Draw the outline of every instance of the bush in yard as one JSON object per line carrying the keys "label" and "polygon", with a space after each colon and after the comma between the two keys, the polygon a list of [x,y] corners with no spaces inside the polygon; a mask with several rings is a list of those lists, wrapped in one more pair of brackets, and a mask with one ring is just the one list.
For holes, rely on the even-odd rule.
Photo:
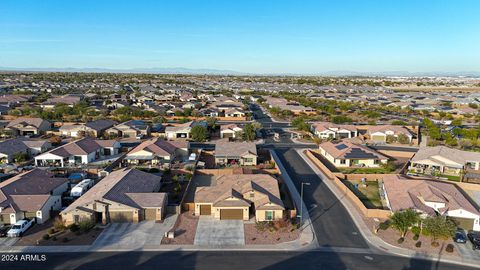
{"label": "bush in yard", "polygon": [[443,239],[447,239],[453,236],[456,230],[456,226],[454,222],[442,216],[435,216],[433,217],[429,217],[424,221],[423,226],[424,230],[428,235],[432,237],[432,246],[437,246],[439,245],[437,241],[439,238]]}
{"label": "bush in yard", "polygon": [[418,223],[420,220],[419,214],[415,212],[415,211],[411,209],[406,209],[408,210],[394,212],[390,219],[390,225],[395,229],[399,231],[401,235],[401,239],[405,237],[409,229],[410,228]]}
{"label": "bush in yard", "polygon": [[57,239],[57,237],[56,236],[52,236],[51,240],[52,239],[54,241],[58,240]]}
{"label": "bush in yard", "polygon": [[448,244],[446,247],[446,252],[451,253],[454,251],[454,245],[452,244]]}
{"label": "bush in yard", "polygon": [[42,240],[49,240],[50,239],[50,235],[48,234],[44,234],[42,238],[44,239]]}
{"label": "bush in yard", "polygon": [[379,229],[382,230],[387,230],[390,226],[389,222],[387,221],[383,222],[379,224]]}
{"label": "bush in yard", "polygon": [[402,244],[403,243],[405,239],[402,237],[398,239],[397,242],[398,244]]}
{"label": "bush in yard", "polygon": [[71,224],[69,227],[69,229],[71,232],[75,232],[79,231],[79,225],[75,224]]}
{"label": "bush in yard", "polygon": [[419,239],[419,235],[417,234],[415,234],[412,239],[416,241]]}
{"label": "bush in yard", "polygon": [[94,227],[95,223],[91,220],[81,220],[78,225],[81,232],[87,232],[92,228]]}
{"label": "bush in yard", "polygon": [[255,227],[258,231],[262,232],[266,230],[268,226],[268,222],[262,221],[264,222],[258,221],[255,223]]}
{"label": "bush in yard", "polygon": [[420,248],[422,244],[422,243],[423,242],[419,241],[415,243],[415,247]]}
{"label": "bush in yard", "polygon": [[282,228],[286,228],[288,225],[289,221],[286,219],[280,219],[275,221],[274,220],[273,225],[277,230]]}
{"label": "bush in yard", "polygon": [[51,228],[48,230],[48,234],[50,234],[50,235],[55,233],[57,231],[53,228]]}
{"label": "bush in yard", "polygon": [[415,235],[420,235],[420,231],[421,231],[420,227],[416,226],[415,226],[411,228],[411,232]]}
{"label": "bush in yard", "polygon": [[59,217],[55,219],[53,223],[53,228],[54,226],[55,231],[64,231],[66,229],[65,222]]}

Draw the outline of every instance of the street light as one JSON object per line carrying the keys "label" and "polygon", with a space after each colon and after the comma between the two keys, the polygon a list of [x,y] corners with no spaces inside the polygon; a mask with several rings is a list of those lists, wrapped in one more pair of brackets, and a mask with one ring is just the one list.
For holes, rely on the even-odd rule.
{"label": "street light", "polygon": [[300,226],[304,225],[303,224],[303,203],[304,205],[303,198],[303,193],[304,185],[310,186],[310,183],[308,182],[302,182],[301,185],[301,201],[300,218]]}

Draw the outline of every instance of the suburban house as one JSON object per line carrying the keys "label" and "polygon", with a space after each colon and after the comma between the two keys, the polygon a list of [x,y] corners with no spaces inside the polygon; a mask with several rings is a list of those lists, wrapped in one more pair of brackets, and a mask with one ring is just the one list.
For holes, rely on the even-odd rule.
{"label": "suburban house", "polygon": [[257,165],[257,151],[256,144],[252,142],[232,142],[220,141],[215,144],[215,151],[214,155],[215,159],[215,164],[218,166],[236,165],[245,166],[253,166]]}
{"label": "suburban house", "polygon": [[335,144],[329,141],[323,143],[319,145],[320,154],[337,167],[379,167],[383,164],[385,164],[388,162],[388,158],[382,154],[366,146],[345,141]]}
{"label": "suburban house", "polygon": [[211,186],[201,187],[196,188],[194,199],[195,209],[195,215],[204,215],[211,216],[216,219],[225,220],[249,220],[251,216],[255,216],[255,221],[270,221],[282,219],[285,208],[281,199],[278,182],[275,178],[267,174],[238,174],[234,175],[223,175],[219,176],[214,179],[215,184]]}
{"label": "suburban house", "polygon": [[107,129],[105,132],[109,135],[124,138],[133,138],[146,136],[150,136],[150,126],[143,121],[139,120],[130,120],[123,123],[119,124]]}
{"label": "suburban house", "polygon": [[246,115],[244,111],[240,109],[236,108],[233,108],[225,110],[225,117],[238,118],[244,118]]}
{"label": "suburban house", "polygon": [[24,155],[27,159],[38,154],[46,151],[51,148],[51,144],[44,140],[28,140],[20,137],[16,138],[10,139],[0,142],[0,164],[5,163],[13,163],[15,155],[20,155],[20,154]]}
{"label": "suburban house", "polygon": [[376,126],[371,126],[367,129],[367,133],[372,141],[384,143],[387,142],[387,138],[388,136],[392,136],[398,139],[399,136],[402,135],[406,136],[407,139],[408,137],[408,142],[411,143],[412,141],[413,136],[411,132],[407,129],[405,127],[392,125],[380,125]]}
{"label": "suburban house", "polygon": [[62,125],[59,129],[62,135],[70,137],[85,137],[83,136],[99,137],[103,135],[106,130],[114,126],[115,122],[111,120],[97,120],[82,124]]}
{"label": "suburban house", "polygon": [[116,155],[120,148],[120,142],[113,140],[96,140],[90,137],[86,137],[58,147],[35,157],[35,165],[39,167],[59,167],[74,166],[91,163],[101,158]]}
{"label": "suburban house", "polygon": [[61,212],[61,217],[67,225],[80,222],[84,220],[91,220],[105,224],[112,222],[132,222],[136,223],[145,220],[159,221],[163,219],[167,202],[167,194],[158,192],[161,186],[161,177],[156,175],[133,169],[124,168],[113,172],[101,180],[100,183],[94,186],[83,195]]}
{"label": "suburban house", "polygon": [[458,226],[466,230],[480,230],[480,213],[476,207],[470,203],[470,202],[456,186],[452,183],[428,180],[413,180],[405,179],[398,175],[385,175],[383,179],[382,189],[383,189],[388,208],[394,212],[409,209],[413,209],[425,216],[441,215],[450,217],[457,222]]}
{"label": "suburban house", "polygon": [[327,122],[316,122],[311,124],[311,132],[320,138],[325,139],[340,139],[358,137],[358,132],[357,128],[353,125],[344,125]]}
{"label": "suburban house", "polygon": [[35,218],[37,223],[42,223],[48,220],[53,215],[52,211],[58,211],[62,208],[61,195],[68,189],[68,179],[54,177],[53,173],[38,169],[34,169],[15,176],[0,183],[0,224],[12,224],[24,218]]}
{"label": "suburban house", "polygon": [[243,132],[243,128],[242,128],[236,124],[225,124],[220,126],[220,138],[227,138],[236,139],[240,133],[241,134]]}
{"label": "suburban house", "polygon": [[142,165],[160,165],[166,163],[170,163],[178,157],[187,157],[189,148],[189,142],[184,140],[170,141],[166,141],[160,138],[153,138],[143,142],[139,145],[130,151],[126,156],[124,160],[129,164]]}
{"label": "suburban house", "polygon": [[417,153],[411,158],[409,169],[418,173],[429,174],[438,173],[448,175],[460,175],[463,171],[470,170],[480,170],[480,152],[474,152],[464,151],[443,146],[437,146],[435,147],[421,147]]}
{"label": "suburban house", "polygon": [[73,106],[81,101],[82,97],[77,95],[63,95],[65,96],[61,96],[53,97],[47,100],[40,105],[42,108],[47,109],[51,109],[55,107],[55,105],[60,104],[64,104],[70,107],[74,107]]}
{"label": "suburban house", "polygon": [[194,126],[198,126],[199,125],[206,128],[208,124],[204,121],[191,121],[186,123],[174,126],[167,126],[165,129],[166,136],[168,140],[185,139],[191,138],[191,131]]}
{"label": "suburban house", "polygon": [[51,124],[47,121],[40,118],[18,118],[13,120],[8,123],[5,129],[13,131],[15,135],[22,136],[27,136],[40,135],[51,129]]}

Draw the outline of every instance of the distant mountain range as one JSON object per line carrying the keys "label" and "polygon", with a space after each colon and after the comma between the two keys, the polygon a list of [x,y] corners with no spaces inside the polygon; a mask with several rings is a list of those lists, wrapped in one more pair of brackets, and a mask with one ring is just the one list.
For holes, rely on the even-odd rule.
{"label": "distant mountain range", "polygon": [[230,70],[212,69],[199,69],[178,67],[174,68],[146,68],[124,69],[94,68],[29,68],[7,67],[0,67],[0,71],[18,71],[41,72],[80,72],[103,73],[129,73],[168,74],[178,74],[197,75],[201,74],[210,75],[252,75],[275,76],[330,76],[334,77],[339,76],[369,76],[392,77],[396,76],[409,77],[467,77],[480,78],[480,71],[449,72],[420,72],[398,71],[376,72],[363,72],[344,70],[331,71],[307,74],[293,73],[249,73]]}

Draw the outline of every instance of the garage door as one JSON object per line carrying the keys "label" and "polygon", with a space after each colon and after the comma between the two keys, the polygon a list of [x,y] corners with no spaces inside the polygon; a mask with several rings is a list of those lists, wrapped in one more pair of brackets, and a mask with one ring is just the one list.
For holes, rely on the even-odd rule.
{"label": "garage door", "polygon": [[211,205],[200,205],[200,215],[211,215]]}
{"label": "garage door", "polygon": [[133,221],[133,212],[127,211],[120,211],[116,212],[112,211],[110,213],[110,221],[114,223],[131,222]]}
{"label": "garage door", "polygon": [[454,219],[452,216],[452,221],[453,219],[456,223],[458,225],[456,226],[465,230],[472,230],[474,225],[474,219],[460,218],[455,217]]}
{"label": "garage door", "polygon": [[377,136],[373,136],[370,138],[374,141],[385,141],[385,137],[383,136],[375,135]]}
{"label": "garage door", "polygon": [[150,209],[145,209],[145,220],[156,220],[156,213],[157,209],[155,208],[148,208]]}
{"label": "garage door", "polygon": [[243,218],[243,209],[221,209],[220,212],[220,219],[223,220],[242,220]]}

